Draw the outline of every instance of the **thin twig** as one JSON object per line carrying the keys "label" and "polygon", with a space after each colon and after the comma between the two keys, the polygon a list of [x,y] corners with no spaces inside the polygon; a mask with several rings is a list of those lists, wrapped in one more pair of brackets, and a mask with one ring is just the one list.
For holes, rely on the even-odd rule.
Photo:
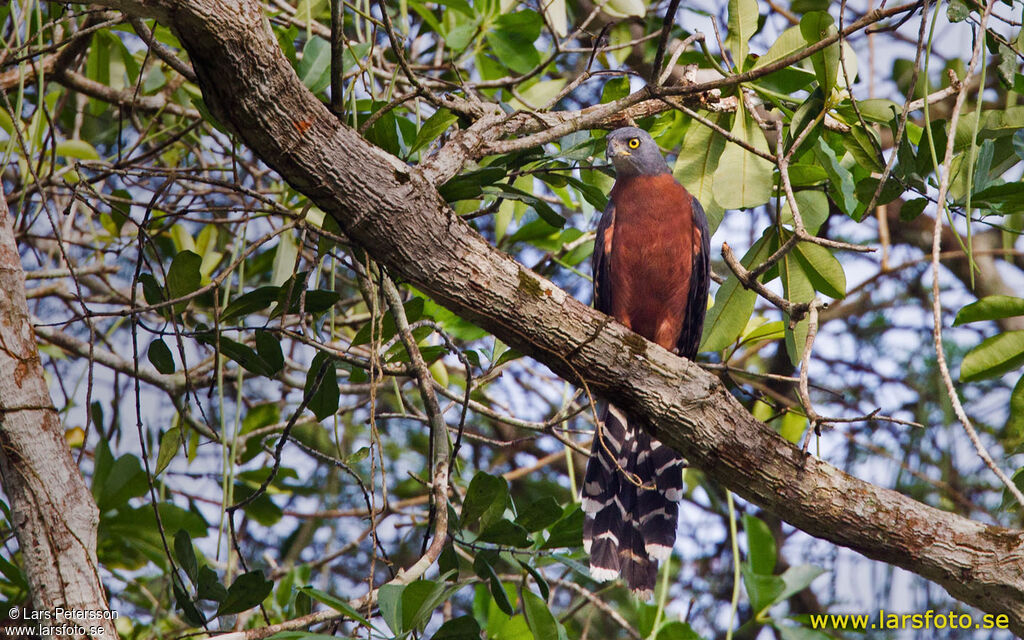
{"label": "thin twig", "polygon": [[194,71],[187,63],[183,61],[171,50],[157,40],[141,18],[129,16],[128,19],[136,33],[146,44],[153,53],[189,81],[194,83],[198,81]]}
{"label": "thin twig", "polygon": [[812,351],[818,328],[818,311],[822,304],[816,297],[810,304],[808,312],[808,328],[800,364],[798,389],[802,407],[809,422],[809,427],[803,450],[807,453],[811,432],[820,434],[821,417],[815,412],[809,394],[808,384],[809,374],[809,368]]}
{"label": "thin twig", "polygon": [[[939,211],[936,211],[931,253],[932,280],[933,339],[937,361],[946,392],[957,417],[980,458],[999,479],[1022,507],[1024,507],[1024,494],[994,461],[986,449],[963,407],[949,371],[945,356],[942,335],[942,310],[940,292],[940,269],[941,237],[943,213],[951,179],[951,165],[954,152],[955,136],[950,135],[947,141],[943,163],[946,171],[941,172],[938,197]],[[956,131],[960,113],[970,84],[968,80],[973,74],[983,49],[986,38],[985,26],[996,0],[990,0],[980,22],[978,35],[972,56],[964,81],[955,101],[949,125],[949,131]]]}
{"label": "thin twig", "polygon": [[661,69],[664,56],[670,35],[675,22],[675,17],[680,1],[681,0],[671,0],[667,8],[663,18],[663,24],[656,54],[650,73],[649,82],[661,84]]}

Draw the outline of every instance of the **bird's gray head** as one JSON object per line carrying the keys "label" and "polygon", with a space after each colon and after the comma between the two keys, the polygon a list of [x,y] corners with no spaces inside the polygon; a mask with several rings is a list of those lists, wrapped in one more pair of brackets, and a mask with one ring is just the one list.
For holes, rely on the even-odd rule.
{"label": "bird's gray head", "polygon": [[661,154],[657,144],[647,132],[636,127],[625,127],[614,130],[606,136],[607,146],[606,153],[609,160],[614,164],[617,176],[658,175],[670,172],[668,165]]}

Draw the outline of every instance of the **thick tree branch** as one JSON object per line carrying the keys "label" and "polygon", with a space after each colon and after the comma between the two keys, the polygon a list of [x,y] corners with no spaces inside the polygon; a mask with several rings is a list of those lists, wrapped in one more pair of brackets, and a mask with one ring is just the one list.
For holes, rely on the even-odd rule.
{"label": "thick tree branch", "polygon": [[167,21],[188,51],[208,105],[268,164],[338,221],[347,237],[449,308],[494,333],[505,342],[543,362],[570,381],[585,383],[630,411],[649,418],[649,430],[725,486],[811,534],[854,549],[867,556],[905,568],[944,586],[953,596],[989,612],[1008,614],[1014,632],[1024,634],[1024,532],[989,526],[922,504],[898,493],[866,483],[800,451],[750,415],[714,376],[633,334],[604,315],[589,308],[490,245],[452,212],[422,173],[373,146],[337,120],[298,80],[266,25],[260,7],[253,1],[173,0],[110,0],[106,4]]}

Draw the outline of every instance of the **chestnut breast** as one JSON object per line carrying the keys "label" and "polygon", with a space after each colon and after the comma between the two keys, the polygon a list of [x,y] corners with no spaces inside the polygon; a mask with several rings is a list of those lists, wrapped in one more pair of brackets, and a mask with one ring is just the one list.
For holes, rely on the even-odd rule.
{"label": "chestnut breast", "polygon": [[694,248],[701,244],[693,223],[692,196],[668,173],[653,176],[634,176],[617,179],[610,195],[615,207],[615,218],[610,256],[610,281],[613,317],[641,335],[667,349],[674,350],[685,318]]}

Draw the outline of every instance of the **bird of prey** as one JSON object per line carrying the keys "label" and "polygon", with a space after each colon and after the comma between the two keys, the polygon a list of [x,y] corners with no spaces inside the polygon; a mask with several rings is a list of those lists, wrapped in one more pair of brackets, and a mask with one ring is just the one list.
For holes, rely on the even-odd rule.
{"label": "bird of prey", "polygon": [[[615,166],[616,178],[605,213],[599,222],[592,262],[595,306],[635,332],[683,357],[694,359],[701,338],[709,286],[709,235],[705,213],[699,202],[675,180],[654,139],[646,132],[633,126],[615,130],[607,136],[607,156]],[[675,540],[684,461],[679,454],[647,434],[638,419],[607,403],[602,409],[582,489],[582,508],[585,513],[584,546],[590,556],[590,575],[601,581],[621,576],[636,595],[646,600],[653,596],[658,564],[669,557]]]}

